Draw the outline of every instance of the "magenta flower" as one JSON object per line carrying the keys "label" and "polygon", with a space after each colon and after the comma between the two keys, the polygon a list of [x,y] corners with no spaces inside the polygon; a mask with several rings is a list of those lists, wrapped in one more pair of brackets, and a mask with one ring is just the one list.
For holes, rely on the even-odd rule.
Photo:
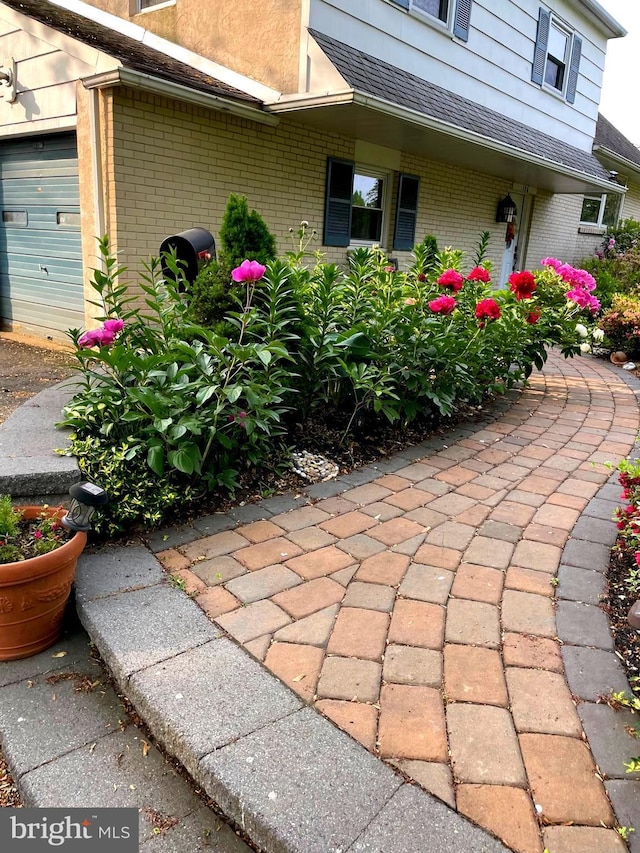
{"label": "magenta flower", "polygon": [[556,270],[562,265],[560,261],[554,258],[548,257],[541,260],[541,265],[545,266],[549,266]]}
{"label": "magenta flower", "polygon": [[42,539],[43,537],[43,535],[41,531],[37,530],[35,531],[34,531],[33,535],[35,539]]}
{"label": "magenta flower", "polygon": [[457,304],[455,299],[450,296],[443,295],[427,303],[430,309],[435,313],[446,315],[451,314],[455,309]]}
{"label": "magenta flower", "polygon": [[80,336],[77,343],[79,348],[91,348],[95,346],[102,346],[103,344],[102,340],[104,331],[103,329],[88,330]]}
{"label": "magenta flower", "polygon": [[232,270],[231,276],[235,282],[248,282],[257,281],[263,277],[267,268],[255,260],[251,261],[247,259],[238,267]]}
{"label": "magenta flower", "polygon": [[103,324],[103,328],[111,333],[116,334],[123,330],[124,326],[124,321],[121,319],[107,319]]}
{"label": "magenta flower", "polygon": [[460,291],[464,283],[464,278],[460,273],[453,269],[448,269],[437,279],[437,283],[445,287],[449,287],[456,293]]}
{"label": "magenta flower", "polygon": [[565,294],[567,299],[573,302],[581,308],[586,308],[590,310],[592,314],[597,314],[601,307],[599,300],[586,290],[579,287],[576,287]]}
{"label": "magenta flower", "polygon": [[491,319],[496,320],[501,318],[501,311],[497,302],[491,298],[487,298],[478,302],[475,309],[475,315],[478,320]]}

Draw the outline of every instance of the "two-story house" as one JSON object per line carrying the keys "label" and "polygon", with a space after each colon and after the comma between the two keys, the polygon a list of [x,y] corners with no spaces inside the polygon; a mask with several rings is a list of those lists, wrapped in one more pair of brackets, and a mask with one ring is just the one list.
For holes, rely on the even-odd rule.
{"label": "two-story house", "polygon": [[472,251],[482,230],[491,231],[489,253],[498,285],[516,268],[535,266],[543,256],[576,257],[576,227],[570,240],[561,225],[570,198],[577,223],[585,197],[620,196],[625,190],[592,153],[607,42],[625,32],[596,0],[263,0],[258,4],[237,0],[164,0],[0,0],[0,316],[4,322],[52,336],[92,321],[86,282],[96,257],[95,235],[108,233],[123,262],[138,271],[140,258],[157,253],[162,238],[197,224],[216,233],[229,192],[242,192],[266,219],[282,250],[290,248],[289,229],[305,219],[319,231],[319,244],[330,259],[344,263],[349,246],[379,244],[402,265],[409,261],[412,246],[430,232],[441,243]]}

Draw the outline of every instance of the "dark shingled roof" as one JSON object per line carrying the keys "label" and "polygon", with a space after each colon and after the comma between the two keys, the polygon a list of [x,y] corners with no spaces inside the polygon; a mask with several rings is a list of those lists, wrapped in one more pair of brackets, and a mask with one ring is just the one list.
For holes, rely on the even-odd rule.
{"label": "dark shingled roof", "polygon": [[261,101],[237,89],[138,41],[76,13],[64,9],[44,0],[2,0],[2,4],[11,8],[81,42],[97,49],[121,62],[125,68],[179,84],[205,93],[243,101],[259,106]]}
{"label": "dark shingled roof", "polygon": [[416,111],[430,118],[440,120],[451,126],[474,132],[488,139],[512,146],[525,154],[544,158],[557,165],[565,166],[587,175],[609,181],[609,174],[592,153],[581,150],[456,94],[316,31],[309,29],[310,33],[351,88]]}
{"label": "dark shingled roof", "polygon": [[598,119],[594,143],[595,146],[599,146],[635,164],[640,168],[640,149],[632,143],[600,113]]}

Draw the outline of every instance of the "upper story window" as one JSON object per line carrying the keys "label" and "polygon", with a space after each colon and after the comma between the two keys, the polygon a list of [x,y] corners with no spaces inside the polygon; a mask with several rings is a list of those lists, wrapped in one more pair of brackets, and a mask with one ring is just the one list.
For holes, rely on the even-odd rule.
{"label": "upper story window", "polygon": [[473,0],[392,0],[390,1],[406,10],[440,23],[448,28],[452,26],[454,36],[464,41],[468,40],[469,34],[471,13]]}
{"label": "upper story window", "polygon": [[620,206],[620,196],[613,194],[584,195],[580,220],[582,224],[596,225],[602,227],[609,227],[613,226],[617,223]]}
{"label": "upper story window", "polygon": [[170,5],[175,5],[176,0],[135,0],[135,11],[140,12],[156,8],[169,6]]}
{"label": "upper story window", "polygon": [[411,0],[410,7],[414,9],[430,15],[444,22],[448,22],[449,10],[449,0]]}
{"label": "upper story window", "polygon": [[568,103],[575,103],[582,47],[582,39],[569,27],[549,11],[541,7],[539,14],[536,42],[533,60],[532,82],[561,94]]}

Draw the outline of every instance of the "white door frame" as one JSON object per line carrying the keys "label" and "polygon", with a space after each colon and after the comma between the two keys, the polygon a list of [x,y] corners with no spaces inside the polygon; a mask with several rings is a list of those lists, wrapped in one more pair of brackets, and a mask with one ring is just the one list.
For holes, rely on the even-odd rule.
{"label": "white door frame", "polygon": [[[503,289],[507,287],[508,278],[512,272],[520,269],[523,261],[526,256],[526,252],[530,228],[534,194],[521,190],[513,189],[510,194],[517,207],[517,213],[514,219],[515,235],[510,247],[505,246],[503,255],[498,288]],[[508,227],[505,223],[505,235]]]}

